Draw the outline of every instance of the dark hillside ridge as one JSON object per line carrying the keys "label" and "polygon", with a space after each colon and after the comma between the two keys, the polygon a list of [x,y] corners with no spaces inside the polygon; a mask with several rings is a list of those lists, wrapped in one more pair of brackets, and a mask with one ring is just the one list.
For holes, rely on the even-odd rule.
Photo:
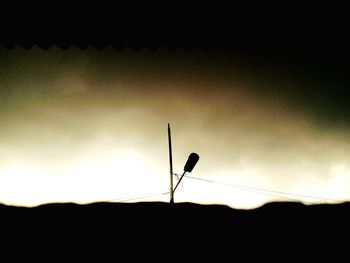
{"label": "dark hillside ridge", "polygon": [[[269,203],[259,208],[248,210],[240,210],[221,205],[202,205],[190,203],[177,203],[171,207],[169,203],[155,202],[143,202],[139,203],[94,203],[82,205],[71,203],[55,203],[42,205],[31,208],[0,205],[1,225],[2,240],[6,240],[6,246],[13,247],[34,247],[64,254],[73,249],[74,254],[82,252],[81,256],[86,257],[88,252],[105,251],[112,254],[117,250],[121,253],[125,253],[125,249],[145,249],[149,251],[167,251],[176,254],[176,250],[195,251],[200,248],[201,253],[210,253],[214,251],[222,251],[225,255],[234,251],[238,255],[253,256],[250,251],[270,253],[270,249],[278,250],[278,254],[287,250],[297,250],[297,254],[312,251],[316,248],[318,253],[322,253],[334,247],[340,250],[342,246],[346,245],[350,233],[348,225],[350,221],[350,203],[310,205],[283,202]],[[132,253],[137,257],[141,255]]]}

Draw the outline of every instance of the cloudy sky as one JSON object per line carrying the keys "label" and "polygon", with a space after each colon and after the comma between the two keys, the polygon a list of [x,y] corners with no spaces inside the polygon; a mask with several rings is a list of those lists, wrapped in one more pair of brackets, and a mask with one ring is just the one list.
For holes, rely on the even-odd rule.
{"label": "cloudy sky", "polygon": [[122,201],[169,201],[169,177],[167,123],[172,127],[174,172],[180,174],[189,154],[196,151],[201,157],[190,176],[196,178],[184,178],[175,195],[175,202],[188,202],[225,204],[237,208],[253,208],[270,201],[282,201],[299,200],[305,203],[339,202],[350,199],[350,156],[348,92],[349,81],[341,65],[322,63],[315,58],[220,51],[171,52],[167,50],[117,50],[110,48],[100,51],[93,48],[64,50],[54,47],[46,51],[36,47],[30,51],[17,47],[12,50],[0,49],[0,203],[30,206],[50,202],[69,202],[84,203],[107,200]]}

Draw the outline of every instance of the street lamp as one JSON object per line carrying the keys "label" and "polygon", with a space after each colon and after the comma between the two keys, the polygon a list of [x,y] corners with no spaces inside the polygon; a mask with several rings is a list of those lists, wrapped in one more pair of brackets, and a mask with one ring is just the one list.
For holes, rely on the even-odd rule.
{"label": "street lamp", "polygon": [[170,173],[170,204],[174,204],[174,193],[186,172],[191,172],[198,161],[200,156],[196,153],[191,153],[188,158],[184,167],[184,171],[182,175],[174,188],[173,187],[173,174],[174,176],[173,169],[172,154],[171,135],[170,125],[168,122],[168,133],[169,153]]}

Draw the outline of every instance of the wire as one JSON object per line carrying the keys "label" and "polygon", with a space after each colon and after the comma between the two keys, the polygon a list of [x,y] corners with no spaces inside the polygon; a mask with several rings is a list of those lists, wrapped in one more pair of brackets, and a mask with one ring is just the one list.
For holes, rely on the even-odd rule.
{"label": "wire", "polygon": [[169,194],[169,192],[161,192],[163,193],[155,192],[151,193],[147,193],[135,195],[119,198],[113,199],[108,201],[119,201],[123,202],[128,201],[140,199],[142,199],[155,196]]}
{"label": "wire", "polygon": [[201,178],[193,177],[194,176],[185,175],[185,177],[197,180],[204,181],[212,183],[220,184],[224,185],[238,188],[242,188],[249,191],[254,191],[260,193],[266,194],[292,200],[296,201],[300,201],[299,200],[286,197],[283,197],[276,194],[290,195],[307,198],[309,198],[328,201],[339,202],[344,202],[341,200],[332,199],[328,198],[320,197],[309,195],[299,194],[286,192],[271,190],[260,188],[247,186],[220,182]]}
{"label": "wire", "polygon": [[[184,175],[184,177],[196,180],[201,181],[223,185],[231,187],[240,188],[244,190],[258,193],[285,199],[299,202],[302,200],[284,196],[281,195],[287,195],[321,200],[336,202],[344,202],[341,200],[333,199],[322,197],[315,196],[311,195],[299,194],[293,193],[266,189],[254,187],[241,185],[222,182],[201,178],[195,177],[188,175]],[[125,202],[135,200],[143,199],[156,196],[162,195],[166,195],[170,193],[169,191],[165,192],[154,192],[128,196],[107,200],[105,201],[113,202],[117,201],[121,202]]]}
{"label": "wire", "polygon": [[167,193],[156,193],[158,194],[154,194],[141,197],[132,198],[124,200],[123,200],[124,202],[127,201],[137,200],[151,197],[162,195],[169,194]]}
{"label": "wire", "polygon": [[284,199],[291,201],[300,202],[300,200],[298,199],[287,197],[275,194],[269,193],[264,190],[248,189],[245,187],[239,187],[236,185],[232,185],[225,183],[210,180],[200,179],[202,178],[189,177],[190,179],[194,179],[209,182],[211,183],[222,184],[226,186],[230,186],[233,187],[244,188],[240,190],[243,190],[253,192],[266,195],[272,196]]}

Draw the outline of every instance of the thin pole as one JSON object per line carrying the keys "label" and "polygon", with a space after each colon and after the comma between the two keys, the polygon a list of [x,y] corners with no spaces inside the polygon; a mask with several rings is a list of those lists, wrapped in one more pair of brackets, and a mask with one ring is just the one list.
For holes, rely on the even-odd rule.
{"label": "thin pole", "polygon": [[175,191],[180,183],[186,172],[185,170],[182,175],[176,185],[174,189],[173,190],[173,195]]}
{"label": "thin pole", "polygon": [[170,124],[168,122],[168,136],[169,150],[169,154],[170,172],[170,204],[174,204],[173,186],[173,170],[172,153],[171,136]]}

